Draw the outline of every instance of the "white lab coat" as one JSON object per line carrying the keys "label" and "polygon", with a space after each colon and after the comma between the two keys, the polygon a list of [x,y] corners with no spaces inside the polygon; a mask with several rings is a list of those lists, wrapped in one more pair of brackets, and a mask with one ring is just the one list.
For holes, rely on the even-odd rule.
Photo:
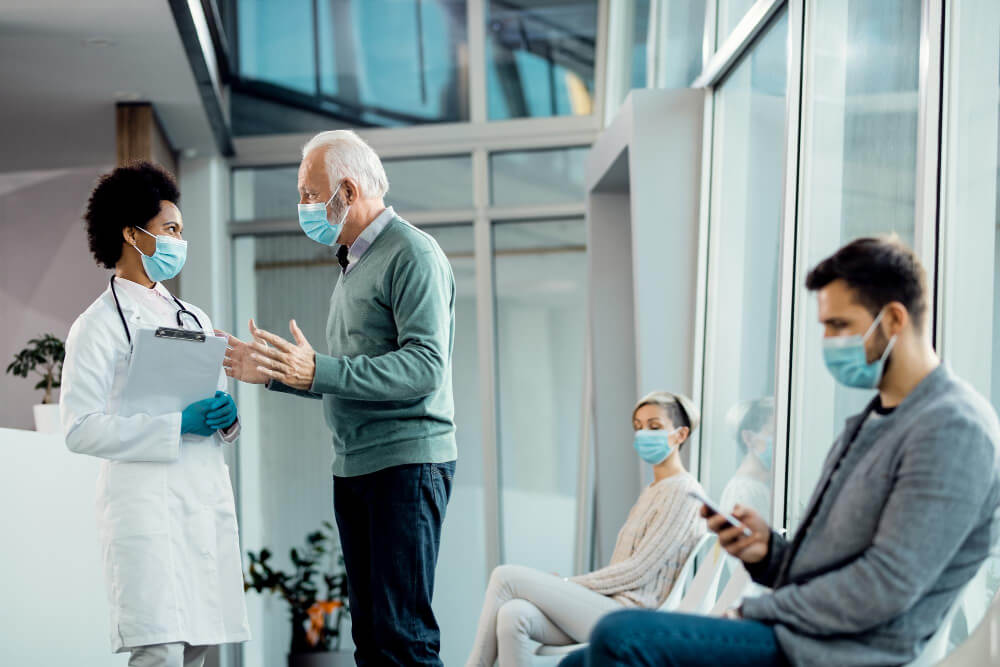
{"label": "white lab coat", "polygon": [[[115,653],[145,645],[178,642],[204,646],[249,640],[234,498],[221,446],[238,435],[238,423],[224,435],[218,432],[209,437],[180,433],[181,414],[118,416],[131,350],[109,288],[74,323],[67,338],[60,406],[65,441],[70,451],[104,458],[97,481],[96,511],[111,612],[111,643]],[[159,294],[119,279],[114,283],[129,330],[178,325],[160,298],[170,293],[158,283]],[[185,308],[196,314],[206,332],[212,332],[212,325],[204,311],[185,303]],[[220,372],[219,389],[226,387],[226,375]]]}

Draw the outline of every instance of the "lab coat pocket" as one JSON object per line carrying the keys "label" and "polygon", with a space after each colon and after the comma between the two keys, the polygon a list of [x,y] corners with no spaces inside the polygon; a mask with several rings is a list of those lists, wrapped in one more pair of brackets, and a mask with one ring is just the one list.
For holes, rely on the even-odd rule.
{"label": "lab coat pocket", "polygon": [[106,491],[104,515],[111,540],[137,535],[166,533],[169,528],[169,513],[166,490],[166,465],[158,463],[136,463],[114,462],[107,469],[105,486]]}

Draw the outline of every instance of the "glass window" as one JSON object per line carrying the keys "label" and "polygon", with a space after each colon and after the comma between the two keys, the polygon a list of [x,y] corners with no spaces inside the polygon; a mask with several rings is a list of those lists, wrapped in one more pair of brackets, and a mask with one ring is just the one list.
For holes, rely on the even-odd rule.
{"label": "glass window", "polygon": [[269,2],[265,0],[239,0],[238,11],[238,63],[241,77],[272,84],[294,92],[310,94],[315,90],[316,79],[313,0],[290,0],[280,3]]}
{"label": "glass window", "polygon": [[467,155],[383,160],[389,183],[389,192],[386,197],[386,203],[391,205],[404,217],[410,211],[469,209],[473,207],[472,158]]}
{"label": "glass window", "polygon": [[455,336],[452,373],[459,458],[450,501],[442,532],[438,571],[448,575],[436,578],[433,606],[441,631],[441,657],[444,664],[462,664],[471,652],[478,617],[468,611],[480,608],[487,581],[485,543],[481,408],[479,386],[479,365],[473,229],[471,224],[456,225],[428,225],[421,228],[435,238],[450,260],[456,281]]}
{"label": "glass window", "polygon": [[[942,160],[943,185],[938,263],[942,274],[939,302],[938,349],[954,371],[979,391],[989,393],[994,409],[1000,410],[1000,271],[1000,156],[1000,4],[992,0],[969,0],[946,6],[948,69],[943,88],[947,107]],[[962,608],[952,628],[951,642],[957,646],[979,625],[1000,584],[1000,555],[994,554],[966,590]],[[983,306],[992,303],[992,318]]]}
{"label": "glass window", "polygon": [[585,227],[582,219],[496,223],[493,232],[496,305],[499,433],[504,561],[566,574],[572,573],[576,508],[576,487],[580,438],[586,296],[586,252]]}
{"label": "glass window", "polygon": [[[274,131],[294,131],[298,122],[302,130],[311,129],[316,121],[309,113],[333,116],[359,124],[398,125],[468,119],[467,80],[467,30],[466,3],[462,0],[294,0],[285,4],[262,0],[238,0],[239,81],[234,87],[240,94],[233,99],[236,106],[252,105],[261,113],[277,114],[277,110],[242,96],[248,94],[298,108],[288,110],[289,118],[268,115],[255,126],[261,132],[260,122],[274,124]],[[244,118],[240,109],[234,109],[234,118]]]}
{"label": "glass window", "polygon": [[495,205],[520,206],[534,204],[581,203],[584,198],[584,159],[589,148],[585,147],[559,149],[492,153],[490,159],[491,203]]}
{"label": "glass window", "polygon": [[836,386],[823,363],[821,353],[822,328],[818,325],[815,298],[802,287],[806,271],[855,237],[896,232],[905,243],[913,245],[915,209],[919,56],[921,0],[887,0],[875,3],[858,0],[834,3],[812,0],[806,4],[803,116],[798,242],[802,248],[796,298],[794,368],[792,387],[791,467],[788,511],[791,527],[797,526],[817,480],[825,456],[847,417],[862,410],[873,393]]}
{"label": "glass window", "polygon": [[718,0],[717,30],[716,49],[723,44],[746,14],[757,0]]}
{"label": "glass window", "polygon": [[647,53],[650,12],[650,0],[635,0],[633,12],[631,60],[631,88],[645,88],[647,84]]}
{"label": "glass window", "polygon": [[239,222],[257,220],[297,219],[297,206],[299,199],[297,192],[297,182],[298,166],[234,169],[232,179],[233,220]]}
{"label": "glass window", "polygon": [[[469,155],[403,159],[389,159],[382,161],[391,187],[385,198],[386,204],[392,206],[402,216],[419,211],[468,209],[473,207],[472,161]],[[296,219],[298,198],[297,191],[298,166],[234,169],[233,176],[233,220],[238,221],[277,219]]]}
{"label": "glass window", "polygon": [[656,82],[656,87],[669,89],[688,87],[701,72],[703,64],[703,44],[706,19],[705,14],[708,3],[703,0],[668,0],[659,4],[660,16],[656,18],[660,25],[657,55],[658,64]]}
{"label": "glass window", "polygon": [[708,326],[706,346],[702,443],[705,489],[728,511],[736,503],[754,508],[765,517],[770,516],[771,490],[771,462],[774,438],[774,384],[777,325],[778,278],[784,154],[786,76],[788,20],[784,13],[753,46],[745,58],[717,89],[713,153],[714,172],[711,187]]}
{"label": "glass window", "polygon": [[[467,610],[480,608],[486,577],[481,411],[472,224],[427,226],[422,229],[435,238],[451,261],[456,282],[455,339],[452,368],[459,456],[458,469],[442,533],[439,561],[439,570],[449,574],[436,580],[434,610],[442,630],[442,658],[446,664],[461,664],[470,652],[478,618]],[[241,493],[257,497],[263,515],[256,519],[262,544],[245,544],[246,549],[270,548],[278,566],[289,566],[288,551],[324,521],[333,521],[330,434],[318,402],[260,390],[257,411],[243,415],[246,442],[259,442],[259,478],[241,478]],[[334,249],[316,244],[300,233],[240,238],[235,260],[251,266],[234,266],[237,275],[253,275],[252,286],[236,282],[236,303],[246,303],[254,312],[237,312],[240,322],[253,315],[259,325],[287,336],[288,320],[294,317],[315,348],[326,350],[325,331],[330,295],[340,274]],[[290,639],[286,605],[270,600],[263,607],[264,619],[257,631],[265,664],[283,664]],[[283,443],[295,443],[296,455],[290,457]]]}
{"label": "glass window", "polygon": [[487,87],[488,117],[492,120],[516,118],[591,114],[593,109],[598,6],[597,0],[489,0],[487,10]]}

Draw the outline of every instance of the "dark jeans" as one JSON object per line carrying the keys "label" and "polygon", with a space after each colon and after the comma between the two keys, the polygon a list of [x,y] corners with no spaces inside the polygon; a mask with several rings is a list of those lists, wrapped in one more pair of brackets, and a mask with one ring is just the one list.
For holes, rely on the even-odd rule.
{"label": "dark jeans", "polygon": [[360,667],[368,665],[439,665],[440,633],[431,605],[442,524],[450,495],[456,462],[438,464],[415,464],[393,467],[363,476],[334,478],[334,506],[347,572],[356,663]]}
{"label": "dark jeans", "polygon": [[560,663],[560,667],[609,667],[613,666],[656,667],[784,667],[787,663],[777,644],[772,627],[757,622],[643,610],[626,610],[610,614],[600,621],[593,631],[588,648],[573,653]]}

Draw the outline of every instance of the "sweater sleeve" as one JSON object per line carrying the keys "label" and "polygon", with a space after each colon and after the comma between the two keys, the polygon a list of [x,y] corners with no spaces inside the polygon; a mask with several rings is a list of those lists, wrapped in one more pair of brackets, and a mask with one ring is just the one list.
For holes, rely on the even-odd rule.
{"label": "sweater sleeve", "polygon": [[389,283],[386,289],[396,325],[398,349],[378,356],[336,357],[316,353],[316,369],[311,392],[332,395],[345,399],[372,401],[414,400],[430,395],[439,389],[447,378],[452,329],[452,313],[455,287],[450,265],[439,252],[430,250],[408,257],[400,258],[390,270]]}
{"label": "sweater sleeve", "polygon": [[613,595],[642,587],[659,571],[658,564],[675,556],[677,552],[689,542],[688,537],[697,523],[703,521],[699,514],[700,505],[686,495],[687,486],[678,487],[665,497],[658,497],[653,500],[663,506],[655,513],[651,524],[647,526],[643,537],[634,553],[627,559],[590,573],[570,578],[574,582],[603,595]]}

